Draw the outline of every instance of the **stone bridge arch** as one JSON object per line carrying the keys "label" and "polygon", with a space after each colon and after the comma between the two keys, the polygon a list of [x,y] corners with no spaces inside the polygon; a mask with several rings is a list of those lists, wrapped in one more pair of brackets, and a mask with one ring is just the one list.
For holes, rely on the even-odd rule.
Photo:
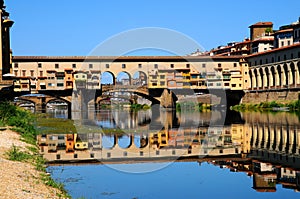
{"label": "stone bridge arch", "polygon": [[115,74],[112,72],[107,70],[103,72],[101,76],[101,80],[100,83],[103,84],[109,84],[111,83],[106,83],[106,80],[102,78],[107,78],[105,77],[109,74],[111,76],[112,80],[112,85],[115,85],[116,84],[115,79],[116,81],[116,74]]}
{"label": "stone bridge arch", "polygon": [[[127,85],[131,85],[132,83],[132,75],[127,71],[123,70],[119,72],[116,77],[115,84],[116,85],[125,85],[123,84]],[[122,77],[123,76],[128,76],[128,84],[125,82],[120,81]]]}

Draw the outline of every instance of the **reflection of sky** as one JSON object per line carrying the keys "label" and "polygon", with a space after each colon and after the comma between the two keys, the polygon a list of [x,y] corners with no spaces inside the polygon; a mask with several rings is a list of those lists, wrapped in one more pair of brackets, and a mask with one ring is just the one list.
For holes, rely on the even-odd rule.
{"label": "reflection of sky", "polygon": [[116,128],[116,125],[112,122],[108,120],[103,120],[101,121],[95,121],[96,124],[101,127],[106,128]]}
{"label": "reflection of sky", "polygon": [[[227,169],[220,169],[219,167],[204,163],[200,166],[197,162],[179,163],[171,163],[171,164],[163,169],[148,173],[134,174],[121,172],[104,165],[96,165],[51,167],[48,169],[53,170],[53,177],[60,180],[62,182],[66,182],[66,188],[73,198],[83,197],[88,198],[137,198],[141,199],[164,198],[254,198],[270,198],[274,199],[279,198],[298,198],[300,194],[288,189],[283,189],[281,185],[277,185],[277,193],[259,193],[252,189],[253,183],[253,178],[248,177],[245,172],[235,173],[231,172]],[[126,167],[137,168],[143,164],[128,164]],[[158,163],[150,163],[142,165],[149,168]]]}

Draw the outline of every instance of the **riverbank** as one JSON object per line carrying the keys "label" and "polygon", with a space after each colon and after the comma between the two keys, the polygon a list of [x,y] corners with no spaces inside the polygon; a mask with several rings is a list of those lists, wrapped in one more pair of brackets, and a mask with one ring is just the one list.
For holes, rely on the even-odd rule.
{"label": "riverbank", "polygon": [[0,174],[1,178],[0,183],[0,199],[43,199],[47,198],[56,199],[60,199],[63,194],[60,190],[46,185],[41,176],[42,176],[46,173],[37,170],[33,164],[29,162],[25,162],[15,161],[9,160],[8,153],[11,149],[14,146],[26,153],[30,153],[28,147],[32,146],[22,141],[21,140],[21,136],[17,133],[11,130],[7,129],[7,130],[0,131]]}
{"label": "riverbank", "polygon": [[300,111],[300,100],[294,100],[296,101],[281,102],[273,101],[269,102],[251,103],[244,103],[231,107],[231,110],[240,111],[242,112],[247,111],[291,111],[295,112],[296,111]]}
{"label": "riverbank", "polygon": [[13,105],[8,102],[1,102],[0,105],[0,174],[1,178],[0,183],[0,199],[20,199],[37,198],[42,199],[47,198],[52,199],[69,198],[62,184],[56,183],[46,172],[45,166],[45,161],[38,152],[38,148],[36,145],[36,138],[37,132],[34,127],[33,124],[35,120],[33,115],[29,112]]}

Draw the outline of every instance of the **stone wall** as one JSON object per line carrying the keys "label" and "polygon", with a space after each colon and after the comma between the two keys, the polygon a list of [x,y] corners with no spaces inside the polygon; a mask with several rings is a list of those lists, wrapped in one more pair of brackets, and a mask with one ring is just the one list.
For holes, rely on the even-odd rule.
{"label": "stone wall", "polygon": [[270,101],[284,102],[296,100],[300,99],[299,98],[300,91],[277,91],[271,92],[266,91],[268,92],[257,92],[249,93],[251,92],[246,92],[245,96],[242,98],[241,103],[250,103],[254,104],[262,102],[272,102]]}

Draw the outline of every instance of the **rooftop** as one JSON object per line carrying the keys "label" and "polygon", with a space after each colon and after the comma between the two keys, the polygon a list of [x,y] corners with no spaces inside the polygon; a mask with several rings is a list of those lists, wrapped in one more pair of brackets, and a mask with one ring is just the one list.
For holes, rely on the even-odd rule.
{"label": "rooftop", "polygon": [[249,28],[253,27],[262,26],[273,26],[273,23],[271,22],[258,22],[250,26],[249,27]]}

